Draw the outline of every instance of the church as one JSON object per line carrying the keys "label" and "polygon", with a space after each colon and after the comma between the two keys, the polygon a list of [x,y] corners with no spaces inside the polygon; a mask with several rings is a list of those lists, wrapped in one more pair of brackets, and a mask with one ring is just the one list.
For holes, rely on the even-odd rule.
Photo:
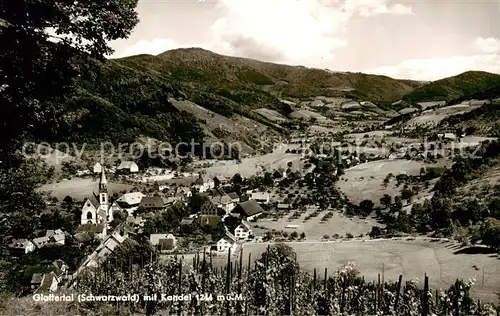
{"label": "church", "polygon": [[107,187],[107,179],[106,179],[104,167],[102,167],[101,174],[99,184],[99,189],[98,194],[94,193],[91,197],[87,198],[82,209],[81,218],[81,225],[90,224],[105,224],[106,227],[113,219],[113,214],[112,209],[109,204],[109,197]]}

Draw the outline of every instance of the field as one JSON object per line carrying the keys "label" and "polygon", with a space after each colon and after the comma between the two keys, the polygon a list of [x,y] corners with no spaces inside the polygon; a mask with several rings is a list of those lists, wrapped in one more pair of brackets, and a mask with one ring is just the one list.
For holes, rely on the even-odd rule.
{"label": "field", "polygon": [[380,160],[357,165],[346,170],[337,185],[341,191],[345,194],[350,201],[356,204],[365,199],[370,199],[376,204],[385,193],[393,196],[402,189],[389,184],[387,188],[382,186],[384,178],[390,173],[397,175],[403,173],[409,175],[418,175],[421,168],[425,166],[423,162],[404,160]]}
{"label": "field", "polygon": [[[98,180],[89,178],[74,178],[74,179],[58,182],[60,183],[47,184],[40,187],[38,191],[47,191],[51,193],[51,195],[61,200],[65,197],[69,195],[74,199],[80,200],[84,199],[89,196],[94,192],[97,192],[98,188]],[[113,193],[118,192],[125,190],[129,190],[134,186],[127,184],[110,182],[108,185],[108,192],[112,195]]]}
{"label": "field", "polygon": [[[322,211],[319,215],[304,222],[304,218],[309,214],[313,212],[313,210],[308,210],[297,219],[289,220],[294,211],[291,211],[290,214],[275,221],[266,218],[258,221],[255,224],[268,230],[285,231],[289,233],[295,231],[300,234],[303,231],[308,239],[319,240],[325,235],[331,236],[337,234],[340,236],[344,236],[348,233],[358,236],[361,234],[365,235],[371,231],[372,226],[376,225],[383,226],[378,224],[375,219],[370,218],[362,219],[354,217],[350,218],[342,214],[337,211],[333,210],[333,215],[327,222],[321,222],[321,218],[329,211]],[[258,229],[252,228],[258,236],[263,233],[262,228]],[[296,225],[297,229],[291,228],[284,228],[288,225]]]}
{"label": "field", "polygon": [[[426,273],[429,277],[430,285],[437,288],[450,286],[458,278],[466,280],[474,277],[477,281],[472,293],[484,301],[497,302],[496,292],[500,289],[500,259],[496,255],[480,254],[467,254],[465,250],[459,250],[459,246],[453,243],[444,241],[433,242],[429,240],[413,240],[415,241],[391,240],[371,240],[361,241],[357,240],[333,242],[299,242],[289,243],[296,251],[300,265],[306,270],[312,272],[314,268],[319,269],[319,275],[323,275],[325,267],[331,273],[337,270],[349,262],[354,262],[356,267],[367,280],[376,280],[379,273],[384,275],[385,280],[396,280],[401,273],[405,280],[417,278],[421,281]],[[248,264],[248,252],[254,260],[260,257],[267,247],[266,243],[244,244],[243,259]]]}
{"label": "field", "polygon": [[208,176],[212,176],[221,175],[227,177],[232,177],[237,173],[244,177],[249,177],[256,174],[260,170],[264,170],[271,172],[280,167],[287,169],[287,163],[291,161],[295,164],[301,163],[300,162],[302,155],[298,154],[289,154],[278,151],[270,154],[242,159],[241,163],[237,163],[234,161],[223,161],[217,162],[212,166],[204,169],[207,173]]}
{"label": "field", "polygon": [[431,110],[427,113],[423,113],[417,117],[414,118],[407,122],[407,127],[430,124],[434,126],[444,119],[452,115],[460,114],[468,112],[480,107],[479,105],[460,104],[441,108],[435,110]]}

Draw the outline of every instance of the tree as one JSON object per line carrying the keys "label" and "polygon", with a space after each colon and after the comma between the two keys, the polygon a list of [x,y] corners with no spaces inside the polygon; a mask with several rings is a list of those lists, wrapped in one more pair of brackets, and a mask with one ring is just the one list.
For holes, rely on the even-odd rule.
{"label": "tree", "polygon": [[238,173],[236,173],[233,177],[233,179],[232,180],[234,185],[241,185],[243,183],[243,179],[241,175]]}
{"label": "tree", "polygon": [[387,208],[391,205],[392,201],[392,197],[390,195],[386,194],[384,194],[384,196],[380,199],[380,203],[386,208]]}
{"label": "tree", "polygon": [[[0,56],[2,63],[2,70],[0,74],[0,104],[2,104],[2,114],[0,118],[0,156],[11,151],[22,136],[29,132],[45,132],[44,129],[53,130],[58,127],[58,119],[63,111],[61,102],[73,88],[73,80],[85,66],[88,57],[104,60],[104,56],[112,54],[112,50],[107,42],[127,37],[138,21],[135,9],[139,0],[74,1],[52,0],[20,0],[0,3],[1,16],[0,21],[0,40],[3,46]],[[48,27],[55,31],[53,35],[47,32]]]}
{"label": "tree", "polygon": [[374,203],[370,200],[366,200],[368,199],[361,201],[359,205],[360,211],[363,215],[367,216],[368,215],[373,211]]}

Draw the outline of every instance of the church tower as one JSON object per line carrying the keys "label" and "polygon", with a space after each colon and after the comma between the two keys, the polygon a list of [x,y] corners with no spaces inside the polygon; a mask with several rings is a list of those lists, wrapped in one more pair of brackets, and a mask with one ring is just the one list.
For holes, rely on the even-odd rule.
{"label": "church tower", "polygon": [[109,201],[107,186],[107,179],[106,179],[104,167],[103,167],[101,171],[101,175],[99,183],[99,211],[105,214],[106,214],[101,220],[108,223],[113,220],[112,219],[112,214],[110,214]]}

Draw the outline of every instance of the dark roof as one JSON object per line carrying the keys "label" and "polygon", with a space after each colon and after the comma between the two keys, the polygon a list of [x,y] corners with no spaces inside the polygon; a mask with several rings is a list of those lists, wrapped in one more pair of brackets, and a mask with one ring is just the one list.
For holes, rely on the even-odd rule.
{"label": "dark roof", "polygon": [[236,192],[231,192],[227,194],[230,198],[234,200],[234,199],[238,199],[240,198]]}
{"label": "dark roof", "polygon": [[145,196],[147,197],[143,197],[140,203],[141,208],[142,207],[149,208],[163,208],[165,203],[161,196]]}
{"label": "dark roof", "polygon": [[76,233],[102,233],[104,229],[104,225],[102,224],[97,224],[87,223],[89,224],[84,224],[79,226],[76,231]]}
{"label": "dark roof", "polygon": [[49,291],[51,284],[52,286],[53,281],[56,276],[55,274],[51,272],[52,273],[47,273],[43,275],[42,281],[40,286],[34,293],[34,294],[45,293]]}
{"label": "dark roof", "polygon": [[[87,197],[87,198],[95,208],[97,208],[101,205],[100,204],[98,201],[97,196],[96,198],[95,194],[90,195],[92,196]],[[85,200],[85,204],[87,201],[88,200]]]}
{"label": "dark roof", "polygon": [[32,275],[31,284],[34,285],[41,284],[43,276],[41,273],[36,273]]}
{"label": "dark roof", "polygon": [[86,232],[82,232],[80,233],[76,233],[74,236],[74,237],[78,242],[83,243],[90,241],[93,239],[90,235],[90,234]]}
{"label": "dark roof", "polygon": [[233,213],[238,213],[248,217],[261,213],[264,211],[257,201],[253,200],[249,200],[245,202],[243,202],[238,204],[232,212]]}
{"label": "dark roof", "polygon": [[221,222],[221,217],[216,215],[204,215],[200,216],[200,223],[203,227],[204,226],[206,225],[214,227],[215,226],[220,222]]}

